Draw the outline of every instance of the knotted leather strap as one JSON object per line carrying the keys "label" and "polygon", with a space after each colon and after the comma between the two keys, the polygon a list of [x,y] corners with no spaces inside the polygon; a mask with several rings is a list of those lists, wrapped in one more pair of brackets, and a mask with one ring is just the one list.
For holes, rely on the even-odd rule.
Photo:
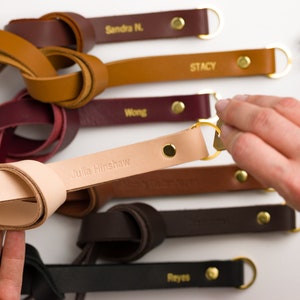
{"label": "knotted leather strap", "polygon": [[[20,69],[29,93],[33,98],[45,102],[53,103],[70,108],[76,108],[84,105],[96,95],[100,93],[106,88],[129,84],[147,83],[154,82],[209,78],[238,76],[269,75],[275,73],[275,48],[265,49],[255,49],[208,53],[189,54],[133,58],[108,63],[104,65],[98,58],[60,47],[47,47],[40,50],[25,40],[9,32],[0,31],[1,45],[6,45],[0,47],[0,63],[9,64]],[[81,67],[81,72],[58,76],[55,70],[66,65],[66,60],[75,62]],[[248,56],[250,63],[246,68],[238,63],[240,57]]]}
{"label": "knotted leather strap", "polygon": [[[195,122],[199,118],[207,118],[211,116],[210,109],[210,94],[179,95],[159,97],[129,98],[105,99],[96,99],[90,102],[86,105],[75,110],[66,109],[52,104],[43,103],[33,100],[26,90],[23,90],[11,101],[6,102],[0,106],[0,162],[7,162],[17,161],[23,159],[32,159],[45,162],[59,151],[63,149],[70,144],[81,127],[102,126],[125,124],[133,124],[145,122],[174,122],[191,121]],[[32,139],[15,134],[16,130],[24,125],[34,125],[31,130],[39,129],[39,125],[45,125],[52,126],[48,136],[45,140],[40,140]],[[22,110],[22,114],[18,113]]]}
{"label": "knotted leather strap", "polygon": [[[84,105],[96,95],[103,91],[107,83],[108,76],[106,68],[102,62],[97,58],[93,56],[64,48],[54,47],[50,47],[39,50],[29,42],[11,33],[0,30],[0,39],[1,43],[0,50],[0,63],[10,65],[20,70],[24,80],[47,82],[47,87],[56,89],[55,95],[45,96],[41,96],[39,100],[59,102],[61,105],[69,107],[78,107]],[[61,75],[57,73],[56,69],[65,66],[65,61],[71,61],[76,63],[80,67],[81,71],[73,73]],[[73,88],[72,98],[67,98],[64,91],[70,79],[73,83],[72,90]],[[47,90],[43,90],[42,83],[40,94],[47,93]]]}
{"label": "knotted leather strap", "polygon": [[[240,288],[244,286],[244,270],[245,260],[241,259],[223,260],[215,260],[196,262],[173,262],[121,264],[89,264],[81,265],[77,264],[69,265],[58,265],[44,264],[37,250],[33,246],[26,244],[26,254],[22,288],[22,295],[30,295],[36,300],[57,300],[64,299],[64,293],[80,293],[110,291],[140,290],[149,289],[163,289],[197,287],[233,287]],[[218,270],[219,277],[213,279],[208,275],[211,269]]]}
{"label": "knotted leather strap", "polygon": [[200,128],[190,128],[177,133],[138,143],[79,157],[63,161],[45,164],[32,160],[22,160],[17,162],[0,164],[0,183],[6,188],[0,190],[0,229],[28,229],[42,224],[66,199],[66,192],[84,189],[107,181],[164,168],[207,157],[208,153]]}
{"label": "knotted leather strap", "polygon": [[[91,214],[83,218],[80,233],[78,239],[78,246],[84,249],[83,252],[92,247],[97,254],[99,258],[116,261],[126,262],[138,259],[163,242],[165,238],[172,238],[223,234],[246,233],[274,232],[275,231],[289,231],[295,229],[295,211],[291,208],[285,205],[267,205],[223,208],[188,210],[158,211],[148,204],[142,203],[132,203],[130,204],[121,204],[114,206],[106,212]],[[260,219],[261,213],[269,219]]]}
{"label": "knotted leather strap", "polygon": [[10,21],[4,28],[6,30],[16,34],[26,39],[38,47],[55,46],[61,46],[71,48],[76,48],[78,51],[85,52],[89,51],[96,44],[140,40],[194,36],[204,37],[209,34],[208,21],[208,10],[204,8],[202,9],[180,10],[127,15],[119,15],[102,17],[86,18],[74,12],[53,12],[45,15],[37,19],[18,19]]}
{"label": "knotted leather strap", "polygon": [[201,194],[206,193],[211,193],[260,189],[268,189],[262,184],[250,175],[236,165],[221,165],[217,166],[211,166],[172,168],[159,170],[142,174],[132,176],[100,184],[85,190],[68,193],[67,200],[56,212],[67,216],[76,217],[82,217],[94,211],[95,212],[110,200],[115,199],[121,200],[127,199],[148,197],[165,196],[192,195],[199,195],[199,200],[201,200]]}

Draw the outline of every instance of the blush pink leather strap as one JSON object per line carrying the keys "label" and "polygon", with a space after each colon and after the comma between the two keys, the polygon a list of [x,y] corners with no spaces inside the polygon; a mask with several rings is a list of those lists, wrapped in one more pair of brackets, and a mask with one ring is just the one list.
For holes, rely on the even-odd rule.
{"label": "blush pink leather strap", "polygon": [[[164,96],[158,97],[125,98],[105,99],[95,99],[86,105],[75,110],[66,109],[52,104],[43,103],[32,99],[26,90],[23,90],[11,101],[6,102],[0,106],[0,162],[11,162],[26,159],[32,159],[44,162],[51,158],[59,151],[63,149],[70,144],[81,127],[86,127],[105,126],[154,122],[179,122],[190,121],[194,122],[201,117],[203,119],[211,117],[210,108],[210,94],[206,93],[202,94]],[[40,126],[46,124],[52,128],[48,137],[44,140],[39,140],[23,137],[15,133],[20,126],[27,125],[33,125],[31,131],[36,129],[39,130]],[[22,114],[18,113],[22,110]]]}
{"label": "blush pink leather strap", "polygon": [[0,164],[0,183],[6,187],[0,190],[0,229],[7,230],[12,229],[16,230],[33,228],[40,225],[64,203],[68,192],[84,189],[104,182],[147,172],[205,158],[208,154],[206,146],[200,128],[193,127],[176,133],[151,140],[100,152],[63,161],[45,164],[32,160],[24,160],[12,163]]}

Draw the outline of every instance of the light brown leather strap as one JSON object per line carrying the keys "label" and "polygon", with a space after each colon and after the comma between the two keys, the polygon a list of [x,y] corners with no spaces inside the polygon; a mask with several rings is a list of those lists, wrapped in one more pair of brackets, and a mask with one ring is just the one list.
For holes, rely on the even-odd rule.
{"label": "light brown leather strap", "polygon": [[[207,8],[197,9],[166,11],[127,15],[120,15],[86,18],[74,12],[51,12],[37,19],[18,19],[12,20],[5,26],[5,30],[12,32],[26,39],[38,47],[42,48],[48,46],[59,46],[71,48],[75,48],[79,51],[86,52],[93,48],[95,44],[140,40],[156,39],[161,38],[174,38],[192,36],[197,36],[200,38],[207,38],[216,34],[209,29],[208,22],[208,9]],[[220,18],[219,13],[213,10],[218,17]]]}
{"label": "light brown leather strap", "polygon": [[[171,81],[222,77],[264,75],[273,74],[275,71],[275,48],[269,49],[243,50],[224,52],[207,53],[175,55],[147,57],[128,59],[107,63],[106,65],[108,76],[107,88],[121,85],[167,81]],[[59,104],[70,99],[74,99],[78,93],[77,86],[80,81],[80,74],[73,74],[67,78],[59,78],[50,82],[47,78],[36,78],[26,75],[23,76],[29,92],[33,98],[46,102],[55,102]],[[245,68],[240,68],[237,62],[238,58],[245,55],[251,57],[252,64]],[[61,90],[64,86],[64,94],[62,98],[61,94]]]}
{"label": "light brown leather strap", "polygon": [[[64,48],[54,47],[50,47],[41,51],[30,43],[14,34],[0,30],[0,38],[1,42],[0,51],[0,63],[10,65],[19,69],[26,82],[26,77],[40,81],[40,93],[45,95],[38,99],[42,101],[45,96],[49,102],[59,102],[63,106],[75,108],[82,106],[104,90],[107,85],[108,76],[106,67],[99,59],[93,56]],[[59,75],[55,69],[65,66],[66,62],[71,60],[79,65],[81,71],[69,74]],[[74,98],[66,98],[65,91],[69,82],[71,80]],[[55,93],[51,93],[46,97],[47,89],[57,89]],[[43,82],[47,81],[47,87],[44,91]]]}
{"label": "light brown leather strap", "polygon": [[[135,58],[112,62],[105,65],[95,57],[65,48],[59,47],[50,47],[40,50],[25,40],[11,33],[0,31],[0,37],[4,50],[0,50],[0,63],[10,64],[20,69],[29,93],[32,97],[43,102],[49,102],[70,108],[76,108],[82,106],[92,99],[95,95],[101,93],[105,88],[128,84],[144,83],[149,82],[183,80],[222,77],[264,75],[275,74],[275,48],[265,49],[255,49],[208,53],[161,56]],[[76,62],[80,67],[82,71],[58,76],[56,70],[66,65],[66,60]],[[5,44],[11,45],[8,50]]]}
{"label": "light brown leather strap", "polygon": [[6,188],[0,190],[0,229],[26,229],[35,227],[43,223],[66,199],[66,192],[84,189],[107,181],[164,168],[207,157],[208,153],[200,128],[190,128],[177,133],[142,142],[68,160],[46,164],[30,160],[25,160],[12,163],[0,164],[0,183]]}
{"label": "light brown leather strap", "polygon": [[184,167],[176,168],[162,169],[99,184],[88,189],[68,193],[67,199],[57,211],[59,213],[67,216],[76,217],[82,217],[100,208],[110,200],[123,200],[135,198],[155,197],[162,196],[199,195],[200,202],[202,193],[211,193],[260,189],[268,189],[245,171],[236,165],[219,165],[217,166]]}

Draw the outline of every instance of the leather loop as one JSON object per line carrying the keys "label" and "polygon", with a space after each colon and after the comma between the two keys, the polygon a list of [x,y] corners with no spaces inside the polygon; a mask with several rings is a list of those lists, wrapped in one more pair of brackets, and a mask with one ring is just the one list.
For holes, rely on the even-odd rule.
{"label": "leather loop", "polygon": [[43,20],[49,20],[53,19],[61,21],[67,24],[71,28],[72,32],[75,37],[76,44],[75,46],[77,51],[82,52],[87,52],[93,48],[96,42],[94,29],[93,25],[90,20],[85,18],[77,13],[69,12],[55,12],[43,15],[40,19]]}
{"label": "leather loop", "polygon": [[81,68],[81,72],[72,73],[67,75],[55,76],[51,78],[36,78],[26,75],[22,75],[27,86],[28,91],[32,97],[43,102],[55,103],[61,106],[73,109],[84,105],[96,95],[104,91],[108,83],[108,75],[106,67],[100,60],[93,56],[63,48],[55,47],[41,48],[42,53],[47,57],[56,65],[52,58],[57,58],[66,57],[74,61]]}
{"label": "leather loop", "polygon": [[[96,246],[98,250],[97,252],[100,257],[108,260],[126,262],[136,260],[141,257],[161,243],[162,243],[166,236],[166,230],[164,222],[159,212],[158,212],[152,207],[143,203],[134,203],[125,205],[123,204],[117,205],[111,208],[108,212],[112,212],[114,213],[119,212],[129,216],[128,221],[132,223],[133,231],[137,232],[137,240],[124,240],[124,241],[112,238],[110,242],[106,241],[96,240],[97,245]],[[93,226],[93,224],[85,224],[84,219],[79,236],[80,244],[81,248],[85,246],[82,242],[85,236],[90,235],[84,230],[90,230]],[[98,230],[105,231],[106,227],[104,223],[103,226],[97,226]],[[122,226],[122,224],[115,223],[115,226]],[[93,220],[89,218],[86,220],[90,221]],[[96,222],[94,225],[99,225]]]}
{"label": "leather loop", "polygon": [[[76,108],[85,104],[89,101],[96,95],[103,91],[106,87],[108,79],[106,66],[96,57],[65,48],[55,47],[50,47],[39,50],[34,46],[25,40],[9,32],[0,31],[0,38],[2,42],[0,49],[0,63],[11,65],[19,69],[31,95],[38,100],[45,102],[52,102],[70,108]],[[82,70],[74,73],[60,75],[55,71],[65,65],[66,60],[76,62]]]}
{"label": "leather loop", "polygon": [[[6,178],[13,178],[14,182],[14,186],[6,186],[7,190],[12,188],[23,191],[30,190],[33,194],[34,198],[26,201],[18,200],[19,199],[5,201],[1,203],[1,213],[0,217],[1,221],[1,228],[11,229],[16,230],[25,228],[32,228],[41,225],[50,215],[54,213],[58,206],[66,200],[66,189],[64,184],[56,173],[45,165],[36,161],[23,160],[23,161],[5,164],[0,164],[1,179]],[[53,191],[53,187],[55,187],[55,194]]]}
{"label": "leather loop", "polygon": [[[43,162],[51,158],[56,152],[65,148],[73,140],[77,133],[79,128],[79,118],[77,110],[66,110],[59,106],[35,101],[29,95],[25,89],[18,93],[14,99],[1,105],[0,112],[0,140],[1,144],[0,151],[1,162],[8,162],[17,161],[21,159],[32,159]],[[40,124],[52,126],[48,136],[43,140],[30,139],[16,134],[16,130],[25,125],[33,125],[38,128]],[[15,113],[21,110],[23,114]]]}

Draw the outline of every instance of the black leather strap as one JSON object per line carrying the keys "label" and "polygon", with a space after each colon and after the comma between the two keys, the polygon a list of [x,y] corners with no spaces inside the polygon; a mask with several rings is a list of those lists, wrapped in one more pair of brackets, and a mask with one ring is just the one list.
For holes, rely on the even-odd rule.
{"label": "black leather strap", "polygon": [[[31,295],[36,300],[59,300],[64,298],[64,293],[79,293],[109,291],[180,288],[195,287],[240,287],[244,285],[244,260],[240,259],[228,260],[217,260],[197,262],[178,262],[158,263],[112,264],[90,265],[44,265],[36,249],[30,245],[26,245],[26,256],[25,267],[22,290],[22,295]],[[215,268],[218,272],[218,276],[214,278],[210,278],[207,273],[209,268]]]}
{"label": "black leather strap", "polygon": [[95,214],[91,214],[83,218],[77,245],[86,251],[94,251],[90,248],[95,248],[94,253],[97,253],[98,257],[114,261],[120,261],[124,262],[136,260],[144,255],[162,242],[166,238],[240,233],[258,233],[263,232],[286,231],[295,229],[295,211],[291,208],[285,205],[267,205],[191,210],[158,211],[147,204],[143,203],[133,203],[129,204],[120,204],[113,207],[108,211]]}

